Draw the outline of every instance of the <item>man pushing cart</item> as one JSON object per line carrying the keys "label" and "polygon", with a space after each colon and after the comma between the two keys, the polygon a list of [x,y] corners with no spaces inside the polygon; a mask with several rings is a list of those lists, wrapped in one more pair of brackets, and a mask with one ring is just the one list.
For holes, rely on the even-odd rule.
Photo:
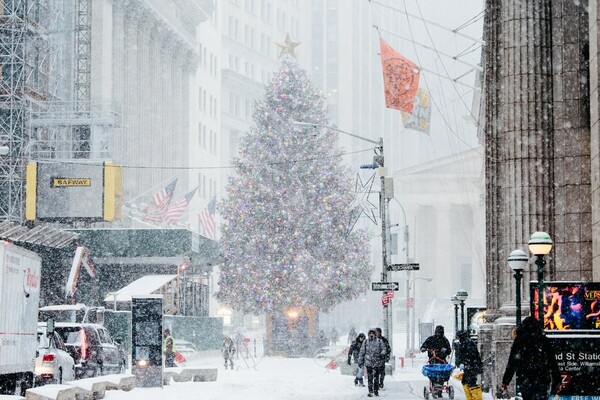
{"label": "man pushing cart", "polygon": [[421,352],[428,351],[428,363],[422,367],[422,374],[430,380],[429,386],[424,388],[424,398],[429,400],[429,393],[434,398],[442,398],[443,392],[447,392],[450,399],[454,399],[454,388],[447,384],[453,370],[453,366],[447,363],[447,359],[451,352],[451,348],[449,340],[444,335],[444,327],[440,325],[435,328],[435,334],[427,338],[420,348]]}

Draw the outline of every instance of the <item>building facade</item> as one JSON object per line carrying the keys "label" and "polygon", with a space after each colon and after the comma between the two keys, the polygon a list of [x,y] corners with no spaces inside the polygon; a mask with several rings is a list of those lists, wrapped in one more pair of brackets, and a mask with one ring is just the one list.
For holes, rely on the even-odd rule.
{"label": "building facade", "polygon": [[[555,244],[547,259],[544,280],[591,281],[598,278],[598,267],[593,264],[600,238],[594,224],[594,216],[598,215],[597,178],[598,170],[591,161],[594,154],[598,154],[598,136],[591,127],[597,119],[597,101],[590,114],[590,91],[597,90],[598,72],[590,60],[598,56],[597,39],[590,29],[597,17],[596,2],[589,2],[553,1],[531,1],[526,8],[518,1],[486,1],[484,65],[483,129],[486,149],[486,265],[487,323],[480,332],[483,357],[491,360],[490,382],[495,386],[505,367],[514,328],[515,283],[507,264],[507,257],[515,248],[527,252],[528,237],[535,231],[549,232]],[[529,304],[528,282],[537,279],[532,257],[523,280],[523,304]]]}

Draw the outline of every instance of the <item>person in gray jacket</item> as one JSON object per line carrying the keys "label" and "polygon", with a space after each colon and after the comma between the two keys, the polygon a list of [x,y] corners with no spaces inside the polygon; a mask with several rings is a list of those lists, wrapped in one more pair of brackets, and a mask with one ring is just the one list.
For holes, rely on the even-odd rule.
{"label": "person in gray jacket", "polygon": [[384,366],[387,350],[382,340],[378,338],[375,330],[369,330],[367,339],[363,343],[360,350],[358,364],[361,369],[364,365],[367,369],[368,381],[368,388],[369,392],[368,397],[379,396],[378,389],[380,367]]}

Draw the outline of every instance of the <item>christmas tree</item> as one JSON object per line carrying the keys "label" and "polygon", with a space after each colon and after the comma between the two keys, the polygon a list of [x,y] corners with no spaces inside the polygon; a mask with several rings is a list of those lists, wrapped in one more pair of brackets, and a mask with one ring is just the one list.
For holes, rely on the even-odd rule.
{"label": "christmas tree", "polygon": [[328,310],[343,301],[353,299],[365,291],[372,271],[369,261],[368,235],[362,230],[347,231],[352,211],[349,206],[354,196],[351,172],[342,165],[341,149],[335,147],[336,137],[334,132],[301,131],[293,125],[294,120],[327,125],[326,109],[323,96],[313,87],[307,74],[294,61],[282,61],[280,69],[267,86],[265,99],[255,104],[253,128],[240,140],[240,156],[235,162],[236,174],[228,178],[226,199],[220,207],[225,223],[222,229],[221,248],[224,259],[217,298],[235,309],[247,312],[279,313],[291,308],[307,308]]}

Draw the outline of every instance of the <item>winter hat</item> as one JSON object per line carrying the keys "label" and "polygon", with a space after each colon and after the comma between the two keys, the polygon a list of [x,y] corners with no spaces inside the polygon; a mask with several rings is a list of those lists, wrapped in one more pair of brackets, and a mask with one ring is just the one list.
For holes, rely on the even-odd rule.
{"label": "winter hat", "polygon": [[468,338],[467,337],[468,335],[466,331],[464,330],[459,330],[456,334],[457,338],[462,339]]}

